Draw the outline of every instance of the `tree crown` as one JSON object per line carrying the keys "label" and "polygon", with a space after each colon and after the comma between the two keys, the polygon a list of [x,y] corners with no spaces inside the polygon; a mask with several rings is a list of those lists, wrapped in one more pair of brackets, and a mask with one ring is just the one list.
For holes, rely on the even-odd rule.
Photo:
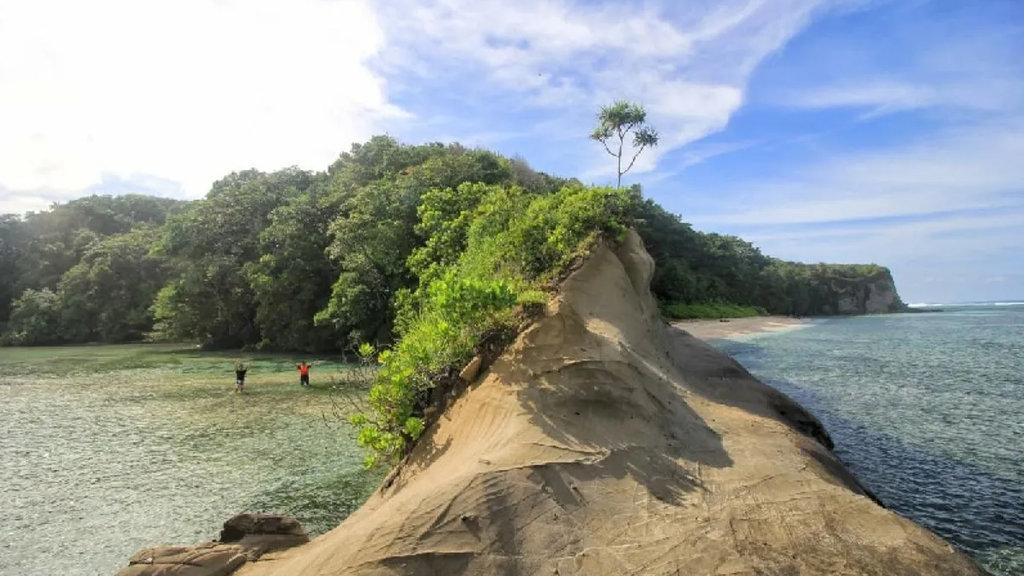
{"label": "tree crown", "polygon": [[[643,106],[623,100],[619,100],[610,105],[602,107],[597,116],[598,124],[591,134],[590,138],[601,143],[608,154],[617,159],[617,185],[621,186],[621,176],[630,170],[641,152],[646,148],[657,146],[659,139],[657,131],[646,123],[646,111]],[[623,149],[626,137],[629,132],[633,132],[632,146],[636,150],[627,166],[623,168]],[[614,151],[609,145],[609,140],[617,140],[617,147]]]}

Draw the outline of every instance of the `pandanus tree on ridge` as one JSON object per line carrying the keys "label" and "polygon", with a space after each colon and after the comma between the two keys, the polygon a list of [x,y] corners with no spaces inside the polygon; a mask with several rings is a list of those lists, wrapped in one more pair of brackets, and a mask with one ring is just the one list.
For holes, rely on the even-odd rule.
{"label": "pandanus tree on ridge", "polygon": [[[603,106],[598,114],[598,125],[591,134],[590,138],[602,144],[607,153],[617,159],[617,187],[621,188],[621,176],[629,171],[644,148],[652,148],[658,144],[659,136],[656,130],[646,123],[646,111],[643,106],[623,100],[619,100],[608,106]],[[633,135],[632,143],[633,155],[625,169],[622,167],[624,150],[626,139],[631,131]]]}

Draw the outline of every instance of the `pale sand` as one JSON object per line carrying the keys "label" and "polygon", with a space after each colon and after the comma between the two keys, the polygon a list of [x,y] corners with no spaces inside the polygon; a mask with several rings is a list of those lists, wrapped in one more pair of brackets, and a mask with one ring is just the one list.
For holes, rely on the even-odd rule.
{"label": "pale sand", "polygon": [[818,421],[793,401],[755,379],[736,362],[699,340],[664,324],[648,288],[654,264],[634,232],[616,252],[600,245],[568,279],[542,319],[532,326],[449,407],[385,484],[339,527],[303,546],[248,562],[236,576],[435,576],[439,575],[650,576],[686,575],[982,576],[970,559],[927,530],[877,505],[829,450],[831,443]]}
{"label": "pale sand", "polygon": [[727,339],[757,333],[772,332],[795,329],[809,325],[811,321],[785,316],[760,316],[745,318],[734,318],[723,321],[716,319],[684,320],[673,321],[672,325],[687,332],[697,338],[704,340]]}

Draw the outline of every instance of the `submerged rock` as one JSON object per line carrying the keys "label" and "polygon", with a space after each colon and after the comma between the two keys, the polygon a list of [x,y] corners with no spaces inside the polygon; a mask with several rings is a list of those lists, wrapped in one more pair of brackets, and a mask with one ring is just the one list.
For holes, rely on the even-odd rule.
{"label": "submerged rock", "polygon": [[118,572],[116,576],[225,576],[232,573],[247,562],[255,562],[266,553],[282,550],[308,542],[308,537],[297,520],[287,516],[255,514],[240,514],[225,522],[219,540],[190,546],[163,546],[143,550],[130,557],[128,567]]}

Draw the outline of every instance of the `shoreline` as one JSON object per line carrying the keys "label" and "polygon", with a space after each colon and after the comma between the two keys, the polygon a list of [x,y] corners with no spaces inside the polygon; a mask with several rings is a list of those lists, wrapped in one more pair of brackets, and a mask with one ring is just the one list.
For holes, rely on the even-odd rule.
{"label": "shoreline", "polygon": [[675,320],[669,323],[674,327],[680,329],[699,339],[707,341],[713,340],[734,338],[747,335],[783,331],[798,329],[811,324],[811,320],[784,316],[759,316],[755,317],[733,318],[724,320],[713,319]]}

